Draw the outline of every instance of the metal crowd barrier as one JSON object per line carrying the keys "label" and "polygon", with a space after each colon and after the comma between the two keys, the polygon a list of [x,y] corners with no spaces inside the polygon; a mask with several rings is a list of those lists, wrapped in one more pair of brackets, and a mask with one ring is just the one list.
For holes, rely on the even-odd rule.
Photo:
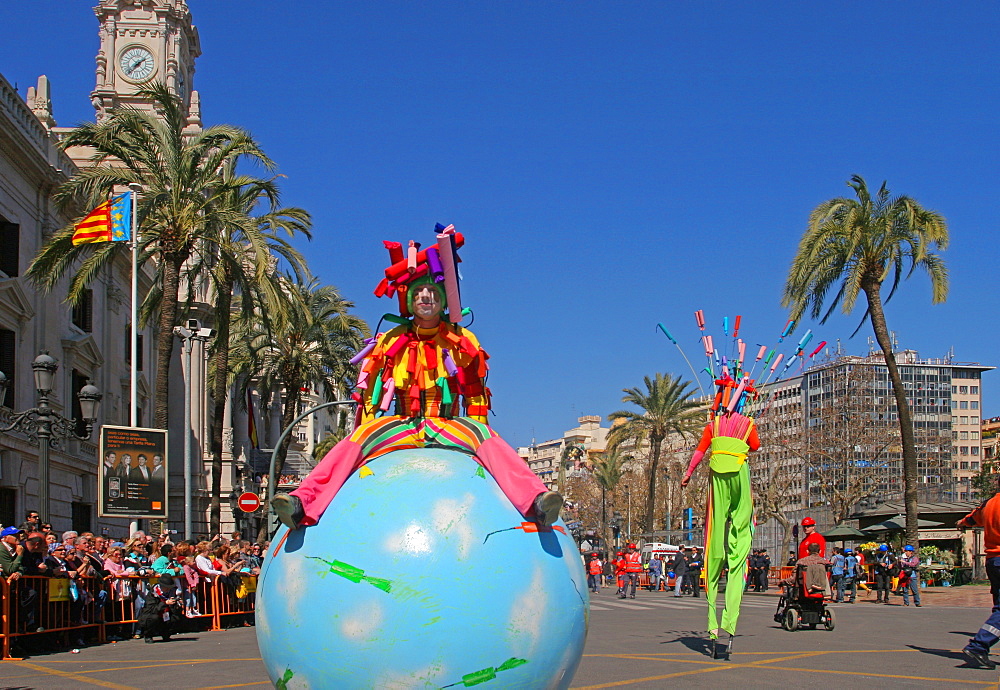
{"label": "metal crowd barrier", "polygon": [[[102,643],[117,632],[122,639],[131,638],[138,615],[159,577],[128,576],[101,578],[78,577],[72,580],[64,577],[25,576],[9,581],[0,576],[0,642],[0,659],[11,659],[11,643],[16,639],[58,633],[66,637],[86,631],[96,632],[97,642]],[[186,619],[206,621],[210,631],[222,630],[224,616],[231,623],[232,617],[243,616],[243,625],[250,625],[254,613],[257,575],[235,574],[223,581],[209,582],[203,577],[193,592],[187,592],[186,582],[179,597],[184,608],[189,604],[197,612]],[[184,597],[192,593],[196,598],[190,602]]]}

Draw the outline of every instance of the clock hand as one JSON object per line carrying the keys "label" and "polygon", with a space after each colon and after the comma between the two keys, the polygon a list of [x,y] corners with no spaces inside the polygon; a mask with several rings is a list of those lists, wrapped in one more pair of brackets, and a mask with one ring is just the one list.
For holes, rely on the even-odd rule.
{"label": "clock hand", "polygon": [[139,58],[137,61],[133,62],[129,70],[129,74],[133,73],[137,68],[145,62],[145,58]]}

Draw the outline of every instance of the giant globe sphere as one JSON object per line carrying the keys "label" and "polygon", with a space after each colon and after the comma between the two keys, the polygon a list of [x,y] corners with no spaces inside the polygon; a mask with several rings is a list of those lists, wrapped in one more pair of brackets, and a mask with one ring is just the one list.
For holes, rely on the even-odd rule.
{"label": "giant globe sphere", "polygon": [[347,688],[422,688],[426,687],[567,688],[581,659],[587,628],[588,590],[579,552],[561,521],[546,529],[525,520],[505,497],[492,477],[465,453],[443,449],[397,450],[374,460],[347,481],[317,525],[290,531],[280,528],[272,542],[258,582],[256,628],[259,647],[269,675],[278,687]]}

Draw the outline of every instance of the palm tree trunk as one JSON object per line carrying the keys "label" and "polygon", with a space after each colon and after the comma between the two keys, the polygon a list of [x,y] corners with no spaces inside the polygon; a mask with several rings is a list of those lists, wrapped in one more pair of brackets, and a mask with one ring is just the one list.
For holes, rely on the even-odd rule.
{"label": "palm tree trunk", "polygon": [[648,493],[646,499],[645,532],[649,533],[653,531],[654,517],[654,503],[657,471],[661,452],[662,438],[651,438],[651,459],[647,483]]}
{"label": "palm tree trunk", "polygon": [[867,298],[870,316],[876,339],[882,349],[894,392],[900,429],[903,457],[904,498],[906,517],[905,537],[908,543],[919,551],[917,492],[918,469],[915,446],[915,440],[911,414],[905,391],[893,352],[880,295],[880,283],[873,279],[863,279],[862,286]]}
{"label": "palm tree trunk", "polygon": [[165,263],[162,276],[163,290],[159,311],[154,404],[154,428],[168,429],[169,415],[169,378],[174,342],[174,330],[177,314],[180,270],[185,258],[173,254],[165,257]]}
{"label": "palm tree trunk", "polygon": [[211,464],[210,519],[210,534],[218,534],[221,530],[221,487],[223,467],[222,453],[223,447],[224,416],[228,394],[229,345],[230,323],[233,282],[227,274],[225,281],[220,284],[216,304],[217,333],[213,358],[213,381],[212,385],[213,405],[213,413],[210,444],[212,457]]}
{"label": "palm tree trunk", "polygon": [[[297,411],[300,395],[301,383],[288,382],[286,378],[286,397],[283,408],[282,413],[281,431],[283,432],[294,420],[297,415]],[[289,433],[285,438],[279,447],[276,459],[276,475],[280,476],[284,468],[288,448],[292,439]]]}

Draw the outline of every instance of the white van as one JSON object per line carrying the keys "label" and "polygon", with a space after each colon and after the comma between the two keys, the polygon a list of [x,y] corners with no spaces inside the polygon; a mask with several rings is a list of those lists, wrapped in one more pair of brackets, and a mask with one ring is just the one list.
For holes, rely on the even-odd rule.
{"label": "white van", "polygon": [[645,564],[649,562],[654,555],[661,558],[668,560],[672,559],[674,555],[680,550],[678,546],[665,543],[651,542],[642,545],[640,550],[642,561]]}

